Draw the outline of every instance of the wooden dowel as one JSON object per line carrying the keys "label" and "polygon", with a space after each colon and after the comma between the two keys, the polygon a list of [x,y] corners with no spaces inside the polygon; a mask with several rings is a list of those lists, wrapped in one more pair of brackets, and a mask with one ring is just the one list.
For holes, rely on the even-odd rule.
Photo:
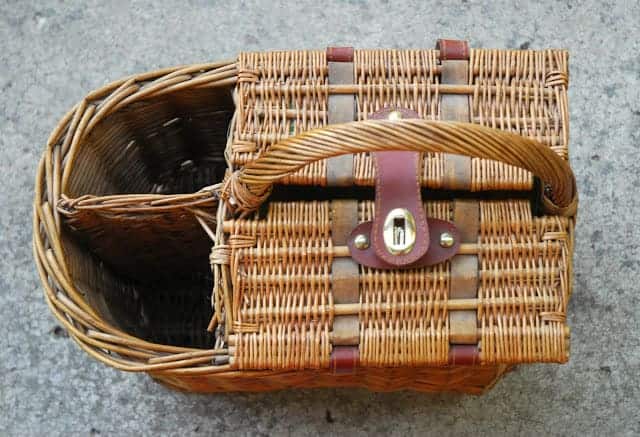
{"label": "wooden dowel", "polygon": [[325,91],[329,94],[354,94],[375,92],[377,90],[383,90],[387,92],[391,90],[404,91],[424,90],[431,93],[469,95],[476,93],[489,94],[496,94],[500,93],[508,96],[512,94],[533,96],[537,95],[550,96],[554,95],[554,88],[542,88],[511,86],[485,86],[462,84],[417,84],[413,83],[397,84],[341,84],[307,85],[272,83],[261,83],[252,87],[252,91],[259,95],[286,91],[300,94],[315,93]]}
{"label": "wooden dowel", "polygon": [[[254,114],[258,116],[264,116],[268,112],[272,114],[278,114],[278,116],[288,119],[295,119],[300,116],[311,115],[323,118],[327,117],[327,111],[307,108],[296,108],[298,109],[270,107],[269,108],[258,106],[253,109]],[[524,126],[539,126],[537,125],[548,123],[549,119],[545,117],[512,116],[512,117],[504,120],[500,120],[500,123],[505,123],[511,126],[517,125]],[[477,116],[473,118],[473,123],[487,122],[485,121],[491,120],[491,116],[481,117]]]}
{"label": "wooden dowel", "polygon": [[[286,132],[279,132],[275,133],[267,132],[261,133],[242,133],[237,135],[236,140],[254,143],[258,141],[263,141],[273,143],[277,143],[293,136]],[[560,136],[548,135],[537,135],[531,138],[550,146],[555,142],[557,143],[561,141]],[[562,148],[567,147],[563,145]]]}
{"label": "wooden dowel", "polygon": [[[403,303],[397,302],[391,305],[383,303],[372,304],[362,303],[350,303],[329,305],[319,306],[313,309],[309,309],[310,313],[328,314],[332,310],[333,316],[350,315],[354,315],[364,312],[369,312],[378,311],[385,312],[389,310],[397,311],[414,309],[419,306],[426,305],[426,303]],[[442,308],[448,311],[475,310],[481,305],[506,306],[514,305],[519,307],[523,303],[515,298],[493,298],[487,299],[467,298],[465,299],[451,299],[447,301],[435,302],[431,304],[437,309]],[[271,312],[269,308],[263,308],[261,309],[250,309],[242,310],[242,315],[249,318],[262,317],[267,316]],[[527,306],[540,307],[555,303],[550,301],[546,298],[540,298],[532,297],[527,301]],[[294,315],[301,310],[297,308],[280,308],[272,311],[280,316]]]}
{"label": "wooden dowel", "polygon": [[[334,246],[330,248],[313,248],[299,247],[294,250],[302,250],[311,255],[319,254],[322,252],[329,254],[334,257],[349,257],[350,254],[348,246]],[[480,245],[471,243],[462,243],[458,251],[458,254],[477,254],[480,248]],[[269,250],[269,253],[276,256],[285,256],[290,255],[292,248],[278,248]],[[223,224],[223,231],[226,233],[232,233],[234,226],[234,221],[230,220],[226,220]]]}
{"label": "wooden dowel", "polygon": [[[229,336],[228,340],[229,352],[230,357],[232,361],[235,354],[237,343],[237,333]],[[570,330],[569,326],[564,326],[564,335],[567,340],[570,336]],[[482,331],[478,328],[478,333],[477,335],[479,341],[481,336]],[[231,360],[229,364],[234,364]],[[472,298],[467,300],[473,300]],[[330,337],[332,334],[330,332]]]}

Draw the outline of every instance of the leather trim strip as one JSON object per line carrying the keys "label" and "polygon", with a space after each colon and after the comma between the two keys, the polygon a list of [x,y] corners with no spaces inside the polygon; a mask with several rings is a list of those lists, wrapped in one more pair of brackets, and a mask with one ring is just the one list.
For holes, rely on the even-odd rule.
{"label": "leather trim strip", "polygon": [[436,49],[440,51],[440,60],[465,60],[469,58],[470,53],[468,44],[466,40],[461,40],[439,39],[436,43]]}
{"label": "leather trim strip", "polygon": [[354,228],[358,225],[358,201],[354,199],[335,199],[331,201],[330,209],[331,217],[331,226],[330,226],[332,242],[334,246],[346,245],[349,237]]}
{"label": "leather trim strip", "polygon": [[336,316],[333,321],[331,336],[331,343],[334,345],[358,345],[360,338],[359,315],[343,315],[341,316]]}
{"label": "leather trim strip", "polygon": [[354,372],[359,365],[359,348],[356,346],[334,346],[331,353],[330,362],[330,368],[333,373],[340,374],[350,374]]}
{"label": "leather trim strip", "polygon": [[463,344],[469,344],[476,345],[478,342],[477,315],[476,310],[460,310],[449,312],[449,342],[454,345]]}
{"label": "leather trim strip", "polygon": [[333,301],[338,304],[359,302],[359,267],[357,263],[350,258],[344,257],[333,259],[331,274],[331,281]]}
{"label": "leather trim strip", "polygon": [[326,52],[326,57],[328,62],[353,62],[354,58],[354,47],[327,47]]}
{"label": "leather trim strip", "polygon": [[[451,259],[450,268],[450,287],[449,300],[468,298],[476,298],[479,281],[478,255],[457,255]],[[478,201],[455,199],[453,207],[453,219],[460,233],[461,243],[477,243],[480,227],[480,209]],[[477,310],[449,311],[449,342],[453,345],[466,344],[477,345],[479,337]]]}
{"label": "leather trim strip", "polygon": [[476,365],[480,364],[479,357],[479,350],[477,346],[473,345],[452,345],[449,350],[449,364],[454,365]]}
{"label": "leather trim strip", "polygon": [[[353,48],[349,47],[331,47],[327,49],[328,73],[328,80],[329,84],[354,84]],[[326,168],[327,186],[352,186],[354,181],[353,174],[354,160],[353,155],[349,154],[327,159]],[[356,116],[355,103],[355,95],[351,94],[340,95],[332,94],[328,96],[328,111],[327,120],[328,124],[334,124],[354,121]]]}
{"label": "leather trim strip", "polygon": [[[469,76],[468,47],[465,41],[440,40],[441,50],[440,59],[441,73],[440,80],[442,84],[469,84]],[[470,190],[472,181],[471,164],[471,158],[453,154],[444,154],[443,188],[454,190]],[[440,105],[440,120],[470,122],[470,100],[468,95],[441,94]]]}

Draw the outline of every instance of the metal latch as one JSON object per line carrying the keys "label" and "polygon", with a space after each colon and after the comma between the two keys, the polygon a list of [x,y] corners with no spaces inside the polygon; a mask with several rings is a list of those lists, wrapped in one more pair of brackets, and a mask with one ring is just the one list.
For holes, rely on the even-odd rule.
{"label": "metal latch", "polygon": [[402,208],[397,208],[390,211],[385,219],[383,227],[383,237],[386,249],[391,255],[400,255],[408,253],[413,249],[416,241],[416,225],[415,220],[412,214],[409,210]]}

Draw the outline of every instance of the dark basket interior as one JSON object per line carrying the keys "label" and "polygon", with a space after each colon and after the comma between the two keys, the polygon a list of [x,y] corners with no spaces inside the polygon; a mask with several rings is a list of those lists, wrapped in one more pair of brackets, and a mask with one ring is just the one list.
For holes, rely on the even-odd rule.
{"label": "dark basket interior", "polygon": [[[213,347],[214,337],[205,330],[212,316],[211,304],[212,276],[208,259],[211,241],[192,216],[180,215],[133,214],[113,220],[109,218],[80,226],[68,223],[63,229],[62,237],[71,273],[80,290],[103,317],[127,333],[157,343],[190,347]],[[191,89],[152,98],[129,105],[100,121],[82,142],[72,168],[65,195],[71,199],[86,195],[101,196],[119,194],[170,194],[193,193],[204,187],[222,181],[226,168],[224,153],[229,125],[234,110],[231,87]]]}

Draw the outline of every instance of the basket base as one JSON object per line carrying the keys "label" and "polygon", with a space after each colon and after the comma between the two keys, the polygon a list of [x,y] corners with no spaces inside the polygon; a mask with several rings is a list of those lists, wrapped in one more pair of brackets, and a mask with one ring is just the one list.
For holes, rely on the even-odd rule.
{"label": "basket base", "polygon": [[479,395],[492,387],[505,374],[516,366],[497,365],[493,366],[456,366],[417,368],[374,368],[362,369],[351,375],[337,375],[328,371],[309,370],[303,371],[242,371],[205,375],[183,375],[177,376],[164,373],[151,373],[151,377],[158,382],[174,390],[202,393],[229,392],[259,392],[298,388],[361,387],[377,392],[388,392],[404,390],[412,390],[422,392],[455,392]]}

